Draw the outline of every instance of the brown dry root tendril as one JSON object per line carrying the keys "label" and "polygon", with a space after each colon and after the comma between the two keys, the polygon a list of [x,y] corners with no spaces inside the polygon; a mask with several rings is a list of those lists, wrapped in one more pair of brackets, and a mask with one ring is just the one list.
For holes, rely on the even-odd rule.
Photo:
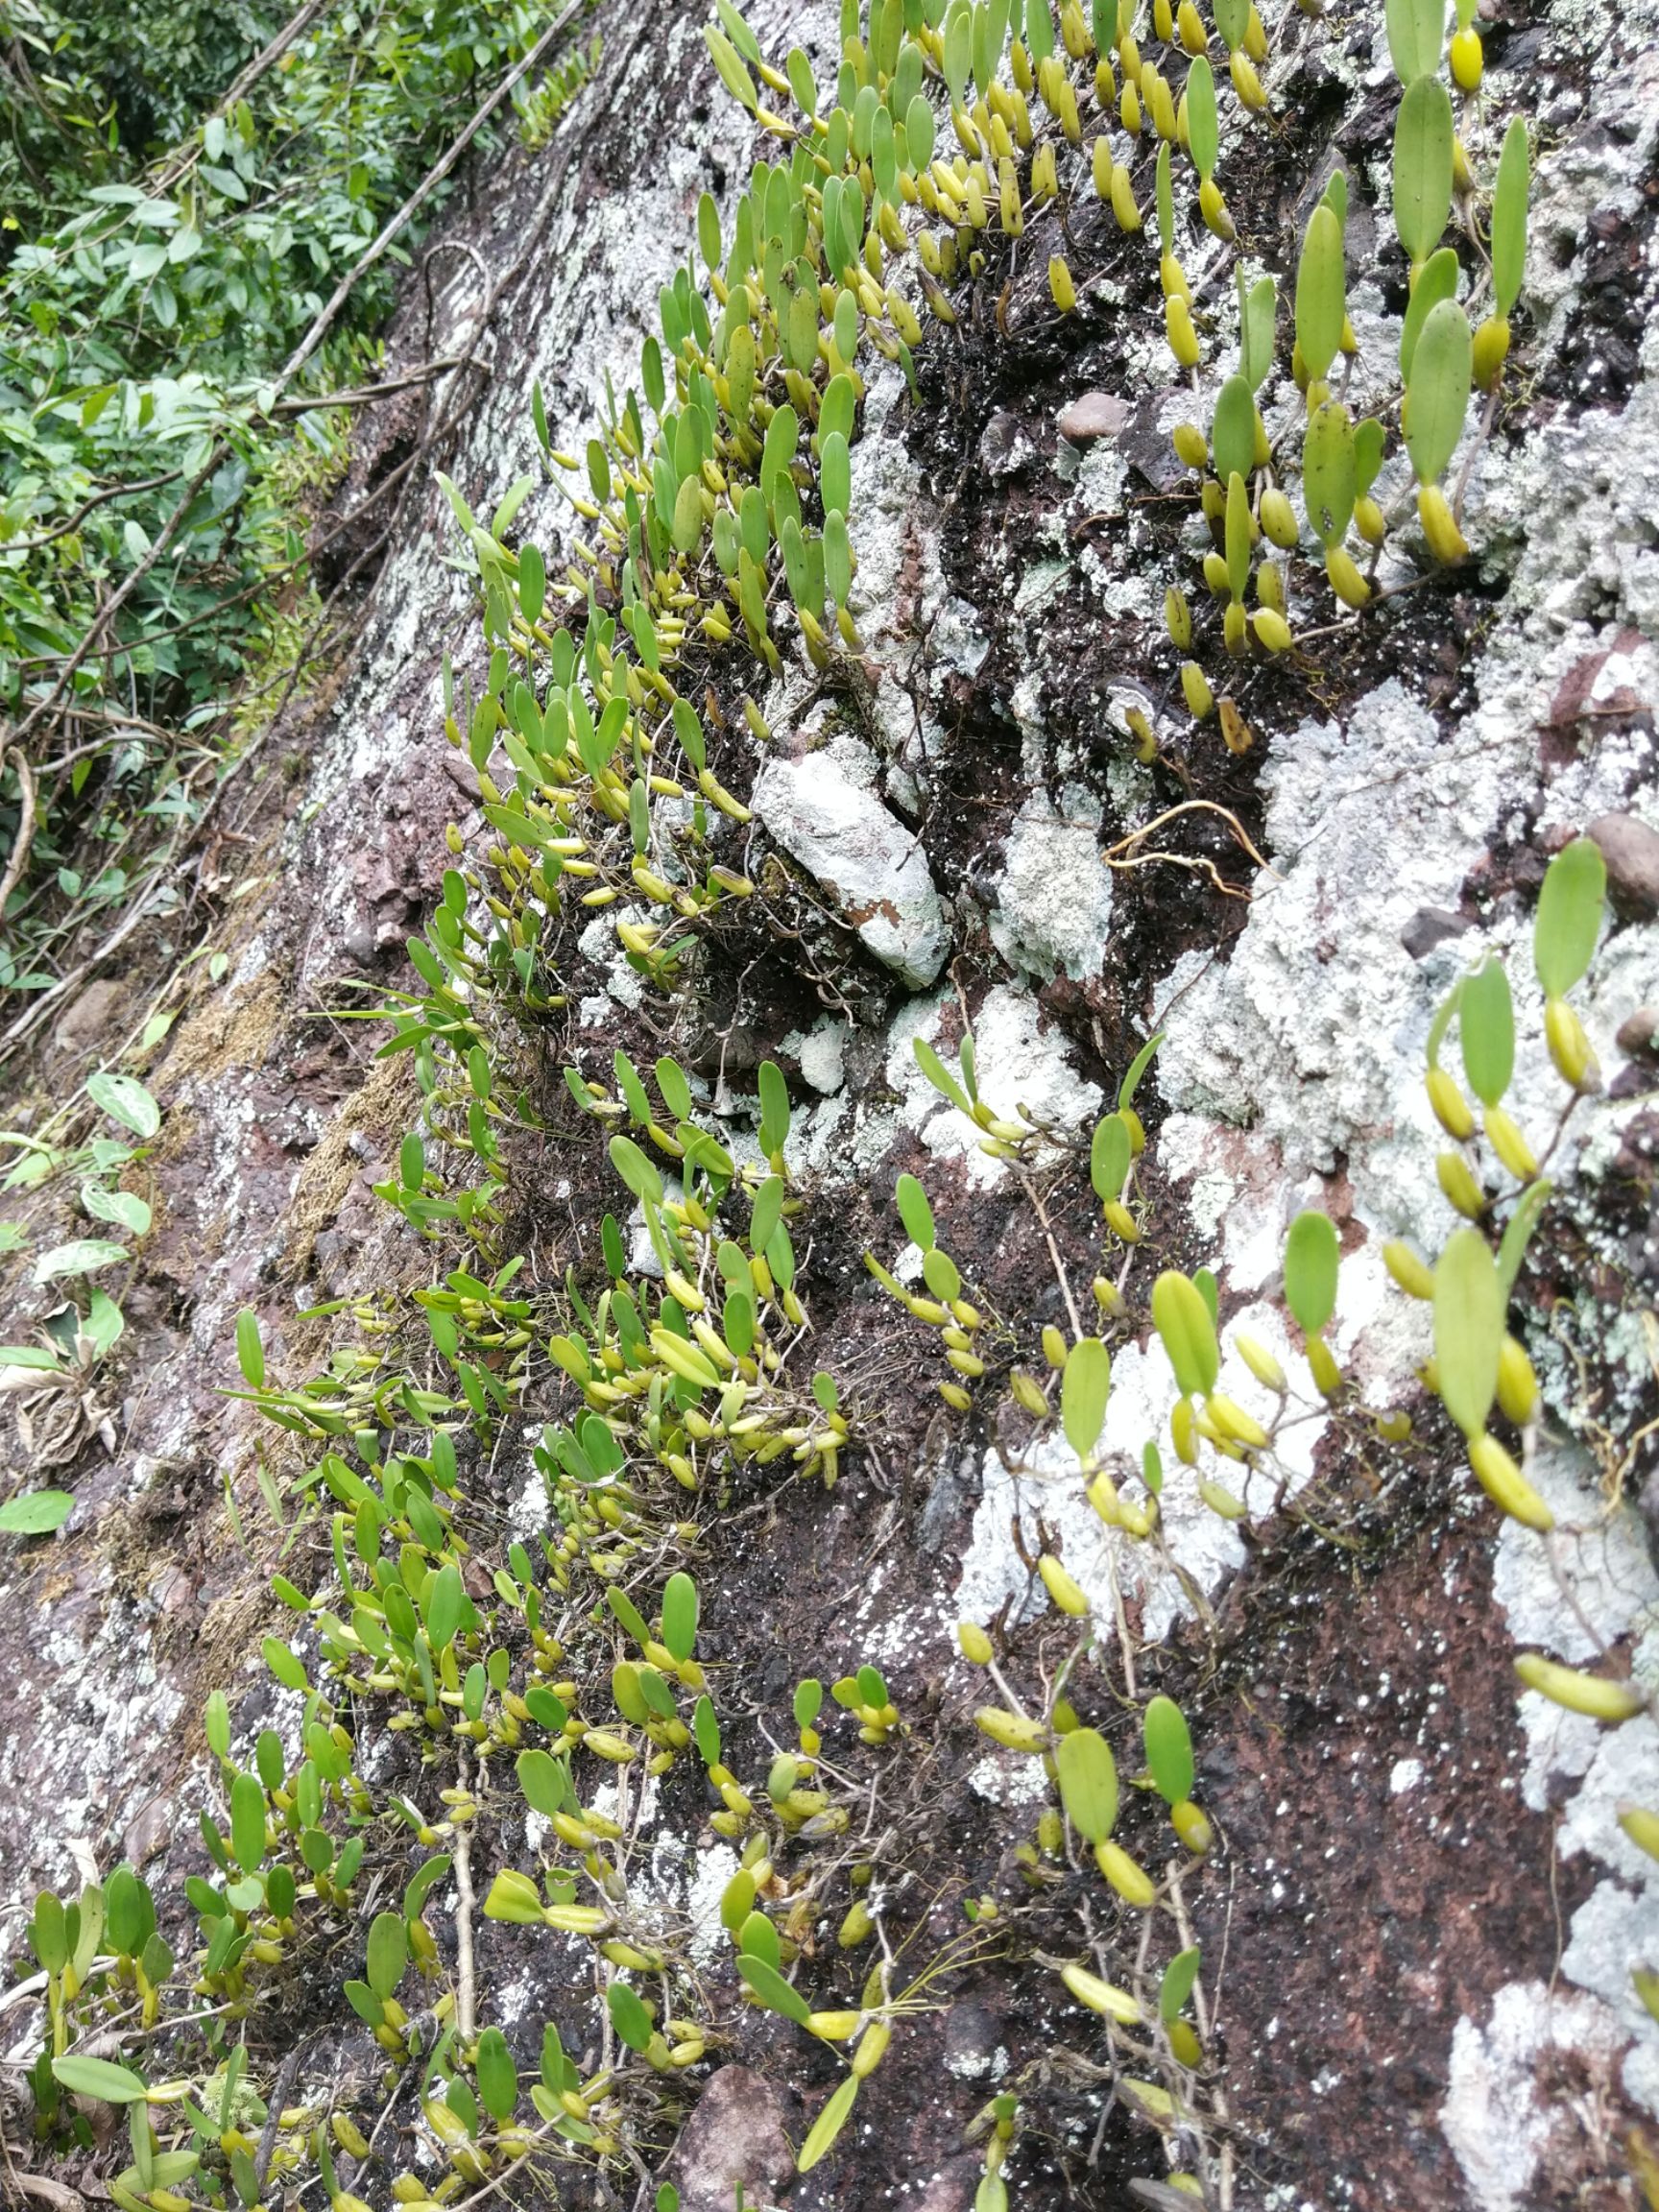
{"label": "brown dry root tendril", "polygon": [[1202,810],[1218,814],[1228,825],[1240,845],[1262,871],[1281,881],[1277,871],[1265,860],[1234,812],[1212,800],[1189,800],[1169,808],[1106,850],[1101,855],[1107,866],[1119,871],[1163,862],[1208,874],[1214,888],[1223,895],[1251,902],[1254,894],[1227,883],[1213,861],[1206,856],[1181,854],[1161,850],[1118,858],[1173,819],[1190,811]]}

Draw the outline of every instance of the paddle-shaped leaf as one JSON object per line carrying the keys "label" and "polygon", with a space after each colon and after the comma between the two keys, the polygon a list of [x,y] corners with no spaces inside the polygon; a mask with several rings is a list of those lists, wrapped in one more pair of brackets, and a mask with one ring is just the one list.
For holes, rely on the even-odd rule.
{"label": "paddle-shaped leaf", "polygon": [[1315,209],[1307,228],[1298,268],[1295,301],[1296,339],[1310,378],[1324,380],[1341,346],[1345,310],[1345,277],[1342,228],[1334,210],[1324,202]]}
{"label": "paddle-shaped leaf", "polygon": [[1483,1237],[1471,1226],[1454,1232],[1435,1269],[1433,1308],[1435,1358],[1439,1393],[1452,1418],[1470,1439],[1482,1433],[1495,1396],[1505,1320],[1505,1299],[1491,1250]]}
{"label": "paddle-shaped leaf", "polygon": [[1432,76],[1421,76],[1407,85],[1397,117],[1393,153],[1394,213],[1396,229],[1405,252],[1414,264],[1424,263],[1439,243],[1450,212],[1453,186],[1455,123],[1450,96],[1444,84]]}
{"label": "paddle-shaped leaf", "polygon": [[1089,1463],[1097,1446],[1105,1418],[1110,1384],[1110,1357],[1102,1340],[1088,1336],[1070,1346],[1062,1378],[1062,1423],[1066,1437],[1081,1462]]}
{"label": "paddle-shaped leaf", "polygon": [[1184,1396],[1209,1395],[1215,1383],[1219,1362],[1214,1324],[1207,1304],[1197,1286],[1181,1273],[1167,1269],[1157,1278],[1152,1296],[1152,1318],[1175,1374],[1177,1386]]}
{"label": "paddle-shaped leaf", "polygon": [[1407,445],[1414,471],[1422,485],[1434,484],[1449,465],[1462,433],[1473,379],[1472,336],[1466,313],[1457,301],[1445,299],[1428,314],[1415,347],[1403,417]]}
{"label": "paddle-shaped leaf", "polygon": [[1545,875],[1535,922],[1534,955],[1538,979],[1549,998],[1565,998],[1589,968],[1603,918],[1606,874],[1602,854],[1591,839],[1578,837],[1553,857]]}
{"label": "paddle-shaped leaf", "polygon": [[1109,1839],[1115,1824],[1118,1802],[1118,1782],[1115,1759],[1108,1743],[1097,1731],[1087,1727],[1070,1730],[1059,1738],[1054,1754],[1062,1801],[1068,1816],[1080,1836],[1093,1844]]}

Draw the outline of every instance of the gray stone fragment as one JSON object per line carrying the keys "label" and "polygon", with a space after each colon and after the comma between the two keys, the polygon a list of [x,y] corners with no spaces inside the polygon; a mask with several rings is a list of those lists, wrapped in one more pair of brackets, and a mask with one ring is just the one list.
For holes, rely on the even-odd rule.
{"label": "gray stone fragment", "polygon": [[759,2074],[740,2065],[729,2065],[715,2072],[682,2129],[668,2165],[667,2176],[680,2190],[680,2212],[732,2212],[741,2184],[744,2202],[767,2200],[790,2187],[795,2172],[794,2155],[783,2130],[781,2104],[775,2089]]}
{"label": "gray stone fragment", "polygon": [[1600,850],[1606,865],[1610,897],[1617,911],[1643,916],[1659,915],[1659,832],[1629,813],[1606,813],[1591,823],[1587,832]]}
{"label": "gray stone fragment", "polygon": [[1126,402],[1117,395],[1089,390],[1060,411],[1056,424],[1059,433],[1074,445],[1118,434],[1127,421],[1130,411]]}
{"label": "gray stone fragment", "polygon": [[990,419],[981,437],[978,451],[981,465],[994,479],[1006,479],[1022,473],[1041,458],[1039,448],[1019,418],[1005,410],[998,410]]}
{"label": "gray stone fragment", "polygon": [[1401,944],[1414,960],[1421,961],[1439,945],[1465,931],[1472,926],[1469,919],[1452,909],[1438,906],[1424,906],[1417,909],[1401,932]]}
{"label": "gray stone fragment", "polygon": [[752,809],[775,841],[821,884],[871,952],[913,989],[924,988],[937,977],[949,949],[950,934],[920,840],[894,816],[874,791],[853,781],[828,752],[819,751],[798,760],[769,759],[755,785]]}

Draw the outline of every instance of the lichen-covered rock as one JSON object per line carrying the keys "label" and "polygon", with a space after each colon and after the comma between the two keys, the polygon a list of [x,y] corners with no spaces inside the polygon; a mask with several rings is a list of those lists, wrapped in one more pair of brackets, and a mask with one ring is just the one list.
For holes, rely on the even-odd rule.
{"label": "lichen-covered rock", "polygon": [[667,2177],[679,2188],[681,2212],[728,2212],[735,2202],[758,2204],[786,2191],[794,2174],[794,2155],[783,2128],[782,2104],[775,2088],[760,2075],[746,2066],[727,2065],[711,2075],[676,2143]]}
{"label": "lichen-covered rock", "polygon": [[857,781],[828,748],[797,759],[776,758],[767,761],[755,784],[753,811],[774,840],[820,884],[873,955],[914,990],[930,985],[945,961],[950,936],[920,835],[903,825],[868,783]]}

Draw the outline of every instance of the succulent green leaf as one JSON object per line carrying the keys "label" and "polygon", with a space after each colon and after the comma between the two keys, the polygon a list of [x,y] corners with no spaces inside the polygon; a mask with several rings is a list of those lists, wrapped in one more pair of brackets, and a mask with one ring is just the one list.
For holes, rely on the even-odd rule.
{"label": "succulent green leaf", "polygon": [[60,1974],[70,1956],[64,1906],[53,1891],[43,1890],[36,1894],[35,1914],[28,1931],[29,1939],[38,1961],[49,1975]]}
{"label": "succulent green leaf", "polygon": [[1155,1282],[1152,1299],[1152,1320],[1175,1372],[1177,1386],[1184,1396],[1208,1396],[1214,1386],[1220,1365],[1214,1329],[1208,1307],[1196,1285],[1175,1270],[1166,1270]]}
{"label": "succulent green leaf", "polygon": [[1162,142],[1159,148],[1155,168],[1155,202],[1161,252],[1166,255],[1172,253],[1174,242],[1174,213],[1169,143]]}
{"label": "succulent green leaf", "polygon": [[466,1595],[459,1569],[451,1561],[439,1568],[429,1587],[425,1610],[427,1633],[434,1652],[440,1651],[451,1643],[461,1624],[467,1605]]}
{"label": "succulent green leaf", "polygon": [[1455,249],[1446,247],[1438,249],[1417,273],[1401,328],[1400,364],[1402,378],[1409,381],[1417,343],[1429,313],[1442,301],[1455,298],[1460,265]]}
{"label": "succulent green leaf", "polygon": [[809,1676],[798,1684],[793,1702],[793,1715],[798,1728],[806,1728],[814,1724],[822,1708],[824,1693],[822,1682]]}
{"label": "succulent green leaf", "polygon": [[1236,470],[1228,478],[1225,518],[1225,553],[1229,586],[1235,600],[1243,602],[1248,587],[1251,565],[1252,544],[1250,501],[1244,476]]}
{"label": "succulent green leaf", "polygon": [[1310,525],[1328,550],[1340,544],[1352,520],[1357,495],[1355,433],[1346,408],[1337,400],[1328,400],[1315,409],[1309,420],[1304,445],[1304,496]]}
{"label": "succulent green leaf", "polygon": [[1322,202],[1310,220],[1298,267],[1295,302],[1296,337],[1310,377],[1323,381],[1341,346],[1345,312],[1345,272],[1342,228],[1334,210]]}
{"label": "succulent green leaf", "polygon": [[1491,957],[1463,980],[1458,1012],[1459,1037],[1464,1067],[1472,1091],[1486,1106],[1498,1106],[1508,1086],[1513,1072],[1514,1046],[1513,1005],[1506,971],[1501,961]]}
{"label": "succulent green leaf", "polygon": [[1177,1704],[1165,1695],[1153,1697],[1144,1715],[1143,1729],[1147,1764],[1157,1789],[1167,1804],[1175,1805],[1190,1798],[1194,1778],[1194,1765],[1189,1727]]}
{"label": "succulent green leaf", "polygon": [[564,1763],[543,1750],[529,1749],[520,1753],[516,1764],[516,1773],[522,1793],[534,1812],[548,1818],[567,1806],[571,1795],[569,1777]]}
{"label": "succulent green leaf", "polygon": [[860,2077],[850,2073],[827,2102],[814,2123],[797,2156],[797,2172],[804,2174],[815,2167],[830,2151],[849,2120],[860,2086]]}
{"label": "succulent green leaf", "polygon": [[366,1976],[370,1988],[382,2000],[392,1995],[404,1974],[408,1961],[407,1933],[404,1921],[399,1914],[388,1911],[377,1914],[372,1924],[368,1939]]}
{"label": "succulent green leaf", "polygon": [[649,1628],[643,1617],[627,1594],[615,1585],[611,1583],[606,1590],[606,1600],[614,1616],[625,1630],[642,1648],[651,1640]]}
{"label": "succulent green leaf", "polygon": [[1217,397],[1212,427],[1212,447],[1216,476],[1226,485],[1235,473],[1247,480],[1255,465],[1257,414],[1253,387],[1245,374],[1238,373],[1225,380]]}
{"label": "succulent green leaf", "polygon": [[1542,887],[1534,929],[1534,959],[1539,981],[1548,998],[1565,998],[1588,970],[1602,923],[1605,902],[1606,870],[1602,854],[1592,839],[1580,837],[1568,844],[1550,863]]}
{"label": "succulent green leaf", "polygon": [[483,1908],[485,1917],[516,1924],[529,1925],[543,1923],[545,1916],[545,1908],[535,1884],[530,1878],[514,1869],[502,1869],[495,1877]]}
{"label": "succulent green leaf", "polygon": [[1141,1082],[1165,1037],[1165,1032],[1159,1031],[1146,1041],[1136,1054],[1119,1086],[1117,1102],[1120,1111],[1132,1106]]}
{"label": "succulent green leaf", "polygon": [[1271,276],[1262,276],[1246,292],[1240,283],[1240,367],[1253,392],[1258,391],[1270,372],[1273,359],[1277,299],[1275,282]]}
{"label": "succulent green leaf", "polygon": [[1201,180],[1209,180],[1215,166],[1219,151],[1218,127],[1214,75],[1207,57],[1199,54],[1190,62],[1187,80],[1187,112],[1189,144],[1194,166]]}
{"label": "succulent green leaf", "polygon": [[710,25],[704,28],[704,36],[722,83],[734,99],[752,115],[759,105],[753,78],[741,56],[721,31]]}
{"label": "succulent green leaf", "polygon": [[1501,1287],[1506,1302],[1511,1294],[1525,1258],[1527,1246],[1554,1188],[1548,1178],[1539,1178],[1527,1186],[1518,1199],[1501,1239],[1497,1264]]}
{"label": "succulent green leaf", "polygon": [[1196,1980],[1201,1960],[1201,1949],[1193,1946],[1176,1955],[1168,1964],[1161,1981],[1159,1998],[1160,2016],[1166,2026],[1172,2025],[1187,2005]]}
{"label": "succulent green leaf", "polygon": [[1327,1214],[1313,1209],[1301,1212],[1291,1223],[1286,1238],[1284,1272],[1286,1303],[1305,1334],[1312,1335],[1323,1329],[1331,1317],[1335,1306],[1339,1253],[1336,1233]]}
{"label": "succulent green leaf", "polygon": [[758,1088],[761,1112],[758,1138],[761,1150],[769,1160],[775,1160],[782,1151],[787,1141],[791,1122],[791,1111],[785,1080],[781,1070],[774,1061],[761,1063],[758,1072]]}
{"label": "succulent green leaf", "polygon": [[263,1390],[265,1383],[265,1361],[259,1322],[256,1313],[250,1309],[243,1309],[236,1319],[236,1338],[238,1361],[244,1380],[253,1391]]}
{"label": "succulent green leaf", "polygon": [[237,1863],[246,1874],[254,1872],[262,1863],[266,1847],[266,1793],[257,1776],[250,1772],[237,1773],[231,1791],[230,1813],[231,1847]]}
{"label": "succulent green leaf", "polygon": [[1403,417],[1407,450],[1420,484],[1435,484],[1452,459],[1462,433],[1473,379],[1472,336],[1466,313],[1457,301],[1449,300],[1438,302],[1426,318],[1414,350]]}
{"label": "succulent green leaf", "polygon": [[777,1967],[745,1949],[739,1956],[737,1963],[741,1978],[763,2005],[805,2027],[810,2018],[810,2008],[805,1999],[783,1977]]}
{"label": "succulent green leaf", "polygon": [[67,2054],[51,2060],[51,2072],[58,2084],[71,2093],[119,2104],[135,2103],[147,2097],[147,2085],[138,2074],[112,2061]]}
{"label": "succulent green leaf", "polygon": [[1091,1727],[1069,1730],[1059,1737],[1054,1755],[1062,1801],[1070,1823],[1088,1842],[1096,1843],[1109,1839],[1115,1824],[1118,1802],[1118,1781],[1114,1754],[1104,1737]]}
{"label": "succulent green leaf", "polygon": [[918,1064],[929,1083],[958,1110],[973,1118],[973,1108],[968,1096],[954,1076],[950,1074],[935,1050],[926,1040],[919,1037],[913,1039],[913,1051]]}
{"label": "succulent green leaf", "polygon": [[1443,0],[1386,0],[1385,21],[1390,59],[1399,83],[1408,87],[1416,79],[1432,76],[1439,68],[1443,51],[1445,12]]}
{"label": "succulent green leaf", "polygon": [[490,2027],[479,2037],[475,2061],[475,2072],[479,2097],[492,2119],[499,2125],[511,2120],[517,2104],[518,2092],[517,2069],[504,2037],[498,2028]]}
{"label": "succulent green leaf", "polygon": [[896,1204],[906,1234],[924,1254],[932,1250],[936,1240],[934,1217],[925,1189],[916,1177],[902,1172],[897,1179],[895,1190]]}
{"label": "succulent green leaf", "polygon": [[303,1663],[289,1645],[271,1635],[262,1640],[261,1652],[269,1671],[276,1680],[288,1689],[302,1692],[308,1688],[308,1681]]}
{"label": "succulent green leaf", "polygon": [[1413,264],[1423,264],[1436,248],[1445,229],[1453,197],[1455,123],[1450,96],[1443,83],[1431,76],[1421,76],[1407,85],[1397,116],[1393,154],[1394,219],[1401,244]]}
{"label": "succulent green leaf", "polygon": [[696,1585],[691,1575],[678,1571],[665,1585],[662,1602],[662,1642],[676,1661],[685,1662],[690,1659],[696,1637],[699,1618],[699,1600]]}
{"label": "succulent green leaf", "polygon": [[1098,1338],[1085,1336],[1070,1347],[1061,1380],[1062,1425],[1068,1441],[1081,1462],[1089,1463],[1097,1447],[1105,1420],[1110,1385],[1110,1358],[1105,1344]]}
{"label": "succulent green leaf", "polygon": [[1514,307],[1523,284],[1527,245],[1529,182],[1529,147],[1526,120],[1518,114],[1508,126],[1500,158],[1492,206],[1490,240],[1495,305],[1500,316],[1507,317]]}
{"label": "succulent green leaf", "polygon": [[661,1179],[656,1167],[632,1140],[619,1135],[611,1140],[609,1149],[611,1160],[617,1173],[636,1198],[652,1206],[661,1206],[663,1196]]}
{"label": "succulent green leaf", "polygon": [[717,1719],[711,1699],[705,1693],[698,1697],[693,1711],[692,1729],[698,1751],[707,1767],[720,1763],[722,1743]]}
{"label": "succulent green leaf", "polygon": [[1434,1278],[1433,1323],[1438,1391],[1452,1418],[1468,1438],[1481,1434],[1494,1400],[1505,1323],[1505,1296],[1489,1245],[1477,1229],[1463,1226],[1453,1234],[1437,1264]]}
{"label": "succulent green leaf", "polygon": [[1096,1125],[1091,1144],[1091,1181],[1095,1193],[1103,1204],[1119,1198],[1127,1179],[1132,1160],[1132,1142],[1128,1126],[1119,1112],[1104,1117]]}
{"label": "succulent green leaf", "polygon": [[776,1969],[781,1966],[781,1942],[776,1926],[764,1912],[751,1910],[742,1919],[737,1932],[739,1952],[757,1959]]}
{"label": "succulent green leaf", "polygon": [[607,1989],[607,2004],[613,2024],[619,2038],[627,2048],[637,2053],[643,2053],[649,2046],[654,2030],[651,2018],[638,1995],[626,1984],[616,1980]]}

